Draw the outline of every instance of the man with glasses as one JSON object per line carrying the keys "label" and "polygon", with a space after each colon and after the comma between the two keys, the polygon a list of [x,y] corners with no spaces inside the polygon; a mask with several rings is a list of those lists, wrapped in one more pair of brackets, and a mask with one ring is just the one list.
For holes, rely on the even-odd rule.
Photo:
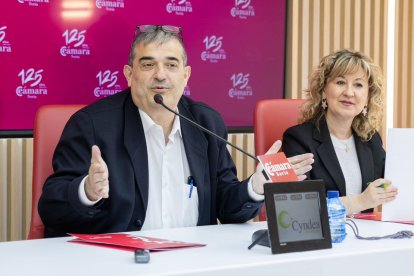
{"label": "man with glasses", "polygon": [[[225,143],[184,121],[154,101],[154,95],[162,94],[164,104],[226,139],[227,131],[221,116],[209,106],[183,96],[183,92],[191,73],[191,67],[187,65],[187,56],[180,27],[170,26],[142,25],[137,27],[128,62],[123,69],[129,88],[119,93],[96,102],[82,109],[70,119],[63,132],[53,158],[54,172],[45,183],[39,205],[39,213],[45,225],[45,237],[61,236],[67,233],[101,233],[216,224],[218,219],[221,223],[235,223],[244,222],[256,216],[263,202],[263,185],[265,181],[259,165],[253,176],[241,182],[237,179],[235,167]],[[297,174],[304,178],[304,173],[311,170],[312,154],[290,158]],[[281,147],[278,141],[270,151],[275,152]]]}

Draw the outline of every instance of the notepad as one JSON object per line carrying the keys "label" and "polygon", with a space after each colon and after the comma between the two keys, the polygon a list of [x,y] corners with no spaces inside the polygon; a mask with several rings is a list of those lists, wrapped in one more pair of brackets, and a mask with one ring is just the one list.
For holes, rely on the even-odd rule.
{"label": "notepad", "polygon": [[414,221],[414,128],[394,128],[388,130],[387,145],[387,149],[385,169],[385,178],[391,180],[393,185],[398,188],[398,196],[394,201],[384,204],[382,208],[382,221]]}

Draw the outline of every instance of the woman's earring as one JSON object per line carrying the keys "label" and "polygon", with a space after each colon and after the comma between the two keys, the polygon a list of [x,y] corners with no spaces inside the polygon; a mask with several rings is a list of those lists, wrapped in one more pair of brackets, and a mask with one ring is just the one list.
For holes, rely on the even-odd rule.
{"label": "woman's earring", "polygon": [[367,105],[365,105],[362,111],[362,115],[365,117],[367,117],[368,114]]}
{"label": "woman's earring", "polygon": [[323,109],[326,110],[327,106],[328,107],[326,98],[324,98],[323,97],[322,102],[321,104]]}

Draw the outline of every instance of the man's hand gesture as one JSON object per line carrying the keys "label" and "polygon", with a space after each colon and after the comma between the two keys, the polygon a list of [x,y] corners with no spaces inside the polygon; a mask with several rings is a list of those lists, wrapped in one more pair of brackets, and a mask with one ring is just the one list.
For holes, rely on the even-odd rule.
{"label": "man's hand gesture", "polygon": [[89,169],[88,176],[85,182],[85,192],[88,199],[92,201],[96,201],[102,198],[109,198],[109,183],[108,178],[109,174],[107,166],[105,162],[102,158],[100,150],[98,146],[94,145],[92,148],[92,153],[91,164]]}

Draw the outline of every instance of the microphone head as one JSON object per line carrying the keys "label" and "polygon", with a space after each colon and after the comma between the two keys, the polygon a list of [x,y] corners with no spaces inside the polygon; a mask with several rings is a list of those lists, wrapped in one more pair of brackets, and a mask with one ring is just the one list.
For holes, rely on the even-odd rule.
{"label": "microphone head", "polygon": [[153,98],[156,103],[158,104],[162,104],[163,102],[163,98],[161,94],[155,94]]}

